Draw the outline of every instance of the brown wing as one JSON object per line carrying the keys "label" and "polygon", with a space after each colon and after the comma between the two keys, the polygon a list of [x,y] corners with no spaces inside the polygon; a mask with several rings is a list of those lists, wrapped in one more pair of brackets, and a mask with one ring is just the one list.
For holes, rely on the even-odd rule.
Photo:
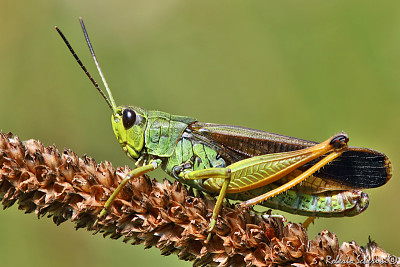
{"label": "brown wing", "polygon": [[196,122],[189,126],[194,135],[213,141],[220,145],[226,150],[232,151],[244,158],[266,154],[292,151],[315,145],[316,142],[309,141],[277,134],[243,127]]}
{"label": "brown wing", "polygon": [[[296,150],[315,145],[316,142],[281,135],[243,127],[195,122],[189,127],[192,132],[193,136],[216,148],[223,157],[227,159],[231,163],[249,157],[266,154],[284,152]],[[386,183],[391,177],[392,170],[390,161],[384,154],[377,151],[365,148],[349,147],[348,151],[344,152],[341,156],[315,174],[318,178],[331,180],[336,183],[355,188],[369,188],[378,187]],[[311,162],[299,169],[304,170],[315,163]]]}

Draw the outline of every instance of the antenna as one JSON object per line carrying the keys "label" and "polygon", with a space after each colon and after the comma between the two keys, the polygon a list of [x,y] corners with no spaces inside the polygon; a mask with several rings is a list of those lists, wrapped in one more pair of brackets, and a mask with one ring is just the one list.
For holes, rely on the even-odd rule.
{"label": "antenna", "polygon": [[82,18],[81,17],[79,18],[81,25],[86,41],[91,53],[94,60],[97,68],[102,80],[107,92],[113,108],[113,110],[115,110],[116,106],[115,102],[113,98],[107,82],[104,76],[99,64],[92,45],[91,43]]}
{"label": "antenna", "polygon": [[[81,61],[77,54],[75,52],[70,44],[64,35],[58,27],[56,26],[55,28],[65,43],[79,65],[85,73],[95,87],[105,100],[108,105],[112,111],[114,111],[116,107],[115,103],[111,97],[112,101],[111,103],[109,100],[104,93],[100,88],[98,84],[93,78]],[[108,87],[106,87],[109,94],[110,94],[109,91]],[[98,65],[97,61],[95,60],[97,64]]]}

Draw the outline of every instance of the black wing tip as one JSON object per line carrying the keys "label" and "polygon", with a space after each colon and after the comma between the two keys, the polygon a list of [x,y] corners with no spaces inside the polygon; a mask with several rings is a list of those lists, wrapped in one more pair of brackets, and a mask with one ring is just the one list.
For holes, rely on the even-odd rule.
{"label": "black wing tip", "polygon": [[392,178],[392,165],[388,157],[382,153],[368,148],[348,147],[350,148],[334,161],[327,165],[319,171],[318,175],[322,178],[338,182],[356,189],[363,189],[376,188],[384,185]]}
{"label": "black wing tip", "polygon": [[366,185],[367,187],[365,188],[374,188],[382,186],[388,182],[391,179],[392,175],[392,164],[389,158],[383,153],[372,149],[366,148],[353,147],[349,147],[349,151],[361,152],[361,154],[356,154],[359,155],[366,155],[366,158],[371,157],[375,157],[375,160],[372,162],[367,162],[373,165],[371,166],[365,166],[367,167],[371,167],[376,169],[377,170],[381,169],[380,170],[375,178],[370,184]]}

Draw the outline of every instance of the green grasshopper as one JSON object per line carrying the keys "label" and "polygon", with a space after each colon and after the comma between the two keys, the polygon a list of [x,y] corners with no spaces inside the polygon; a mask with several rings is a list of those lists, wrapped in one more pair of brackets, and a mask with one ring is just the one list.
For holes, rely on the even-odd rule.
{"label": "green grasshopper", "polygon": [[105,203],[99,219],[107,214],[107,210],[128,181],[161,167],[167,174],[192,187],[210,194],[219,194],[213,212],[208,235],[209,240],[225,197],[244,201],[240,205],[245,208],[258,204],[310,217],[327,217],[354,216],[365,210],[369,203],[368,195],[358,189],[379,187],[387,182],[391,177],[391,164],[388,158],[382,153],[366,148],[348,147],[349,136],[342,132],[321,143],[314,142],[242,127],[199,122],[194,118],[173,115],[159,111],[151,111],[135,106],[116,106],[115,102],[97,60],[82,19],[80,18],[81,26],[88,45],[108,95],[107,97],[82,63],[61,31],[56,27],[58,32],[82,69],[105,100],[112,112],[111,122],[113,130],[120,145],[129,158],[136,161],[136,168],[127,175]]}

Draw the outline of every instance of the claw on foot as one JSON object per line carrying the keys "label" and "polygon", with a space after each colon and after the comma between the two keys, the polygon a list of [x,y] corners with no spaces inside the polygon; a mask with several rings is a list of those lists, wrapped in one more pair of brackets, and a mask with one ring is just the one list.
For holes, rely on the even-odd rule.
{"label": "claw on foot", "polygon": [[302,223],[305,229],[307,230],[310,225],[313,224],[316,218],[317,217],[309,217]]}
{"label": "claw on foot", "polygon": [[98,224],[99,220],[101,220],[107,213],[107,211],[104,207],[102,210],[95,221],[93,225],[93,227],[96,227]]}
{"label": "claw on foot", "polygon": [[210,228],[209,226],[208,234],[207,238],[205,242],[206,244],[210,242],[208,241],[210,241],[212,236],[212,232],[215,227],[216,223],[216,219],[213,218],[210,223]]}

